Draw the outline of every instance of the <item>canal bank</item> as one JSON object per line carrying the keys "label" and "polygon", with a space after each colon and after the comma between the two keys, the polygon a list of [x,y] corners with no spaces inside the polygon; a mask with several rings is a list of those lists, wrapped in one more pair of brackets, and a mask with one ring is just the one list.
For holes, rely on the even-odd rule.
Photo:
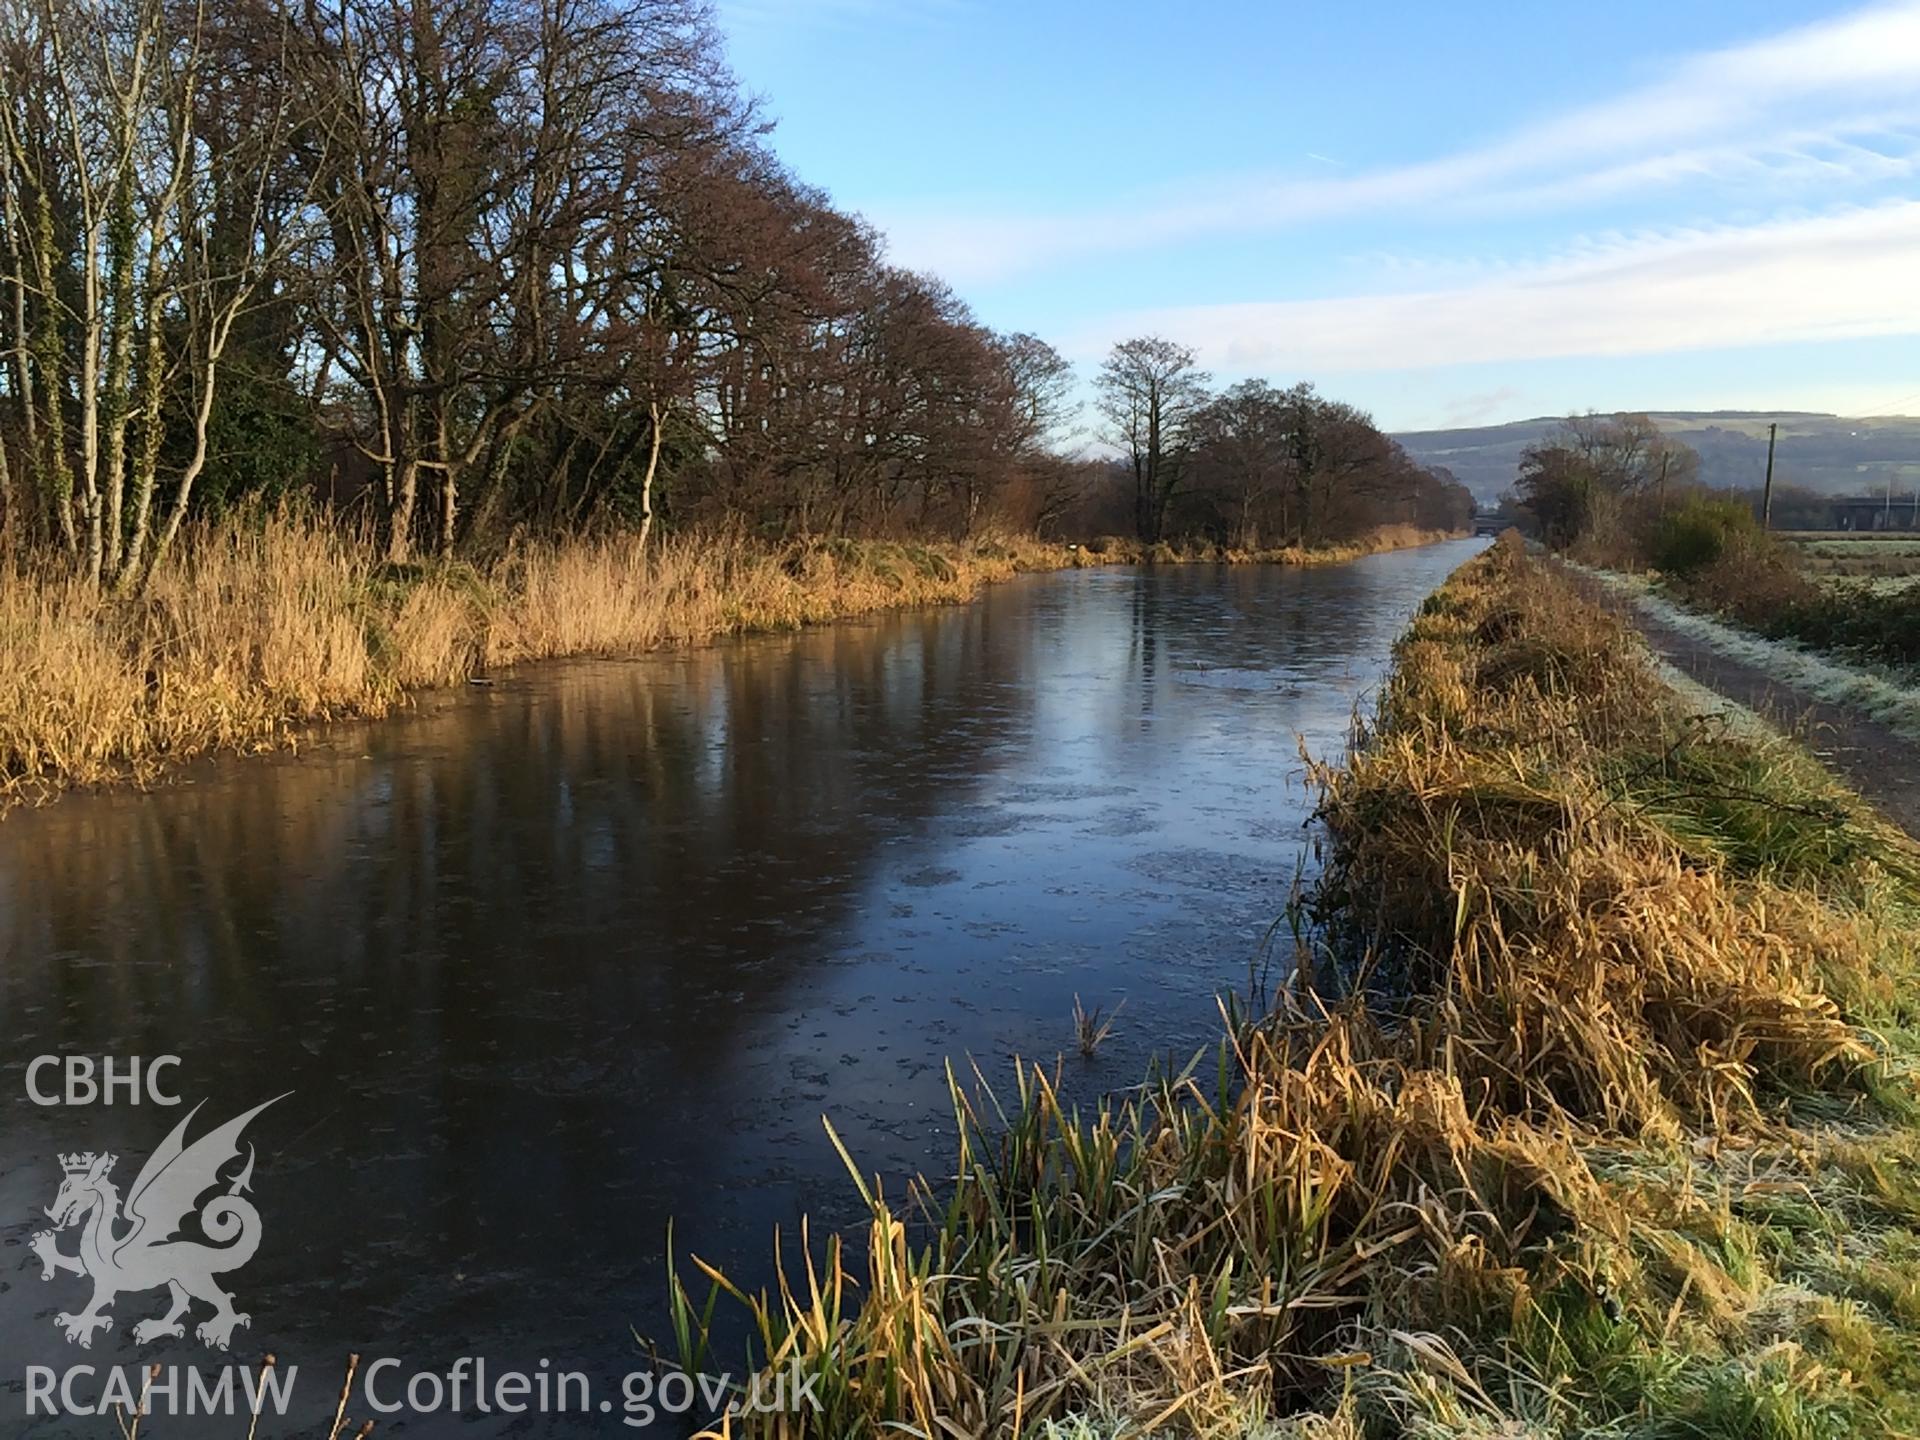
{"label": "canal bank", "polygon": [[1254,551],[1105,540],[1081,547],[1007,533],[947,542],[805,538],[781,543],[695,533],[644,540],[632,533],[513,545],[486,562],[385,563],[364,539],[302,512],[242,516],[194,533],[138,596],[118,594],[78,580],[56,565],[19,567],[0,584],[0,809],[47,800],[74,786],[154,782],[195,756],[295,747],[326,722],[386,715],[435,688],[487,682],[506,668],[536,660],[641,654],[746,633],[789,630],[877,612],[964,601],[1018,573],[1130,563],[1324,565],[1439,541],[1443,535],[1394,524],[1334,545]]}

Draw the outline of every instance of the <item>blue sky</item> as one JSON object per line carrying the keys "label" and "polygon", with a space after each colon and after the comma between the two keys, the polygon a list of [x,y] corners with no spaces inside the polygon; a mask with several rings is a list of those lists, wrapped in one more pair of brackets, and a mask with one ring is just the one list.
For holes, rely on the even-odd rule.
{"label": "blue sky", "polygon": [[1399,430],[1593,409],[1728,408],[1920,413],[1920,0],[1853,6],[1774,0],[1608,0],[1607,4],[1252,0],[1177,5],[1142,0],[720,0],[734,67],[778,123],[773,143],[798,173],[883,229],[895,262],[944,275],[991,326],[1039,332],[1090,375],[1113,340],[1156,331],[1193,345],[1218,378],[1311,379]]}

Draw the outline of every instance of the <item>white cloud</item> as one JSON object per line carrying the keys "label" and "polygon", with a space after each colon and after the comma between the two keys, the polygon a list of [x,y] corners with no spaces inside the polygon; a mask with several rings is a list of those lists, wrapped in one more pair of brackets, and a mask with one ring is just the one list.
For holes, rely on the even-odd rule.
{"label": "white cloud", "polygon": [[1753,197],[1770,203],[1812,187],[1858,185],[1913,175],[1920,147],[1910,129],[1920,121],[1920,0],[1900,0],[1679,61],[1663,77],[1607,100],[1552,116],[1492,142],[1421,163],[1370,171],[1270,180],[1242,177],[1197,190],[1137,196],[1129,205],[1090,212],[1000,216],[870,208],[900,262],[964,282],[989,280],[1073,258],[1143,249],[1208,235],[1264,230],[1348,214],[1425,209],[1482,212],[1588,203],[1638,191],[1711,181],[1751,187]]}
{"label": "white cloud", "polygon": [[1563,259],[1514,269],[1471,283],[1404,293],[1162,309],[1118,317],[1069,347],[1075,354],[1092,358],[1125,334],[1160,333],[1197,348],[1208,367],[1225,373],[1316,374],[1332,371],[1380,371],[1565,357],[1601,357],[1920,333],[1920,201],[1741,228],[1718,228],[1612,240]]}
{"label": "white cloud", "polygon": [[1859,118],[1849,123],[1786,129],[1726,143],[1677,148],[1561,175],[1528,181],[1473,197],[1474,208],[1488,212],[1537,210],[1606,202],[1661,188],[1706,184],[1744,187],[1751,193],[1770,197],[1820,187],[1851,187],[1908,179],[1920,173],[1920,109]]}

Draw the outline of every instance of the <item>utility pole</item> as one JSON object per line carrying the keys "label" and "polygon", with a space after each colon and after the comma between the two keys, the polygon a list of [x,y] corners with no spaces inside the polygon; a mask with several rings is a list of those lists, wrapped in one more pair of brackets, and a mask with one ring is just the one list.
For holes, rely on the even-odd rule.
{"label": "utility pole", "polygon": [[1771,423],[1769,427],[1769,439],[1766,470],[1763,490],[1762,511],[1761,517],[1763,530],[1769,530],[1771,522],[1771,499],[1777,431],[1777,423]]}

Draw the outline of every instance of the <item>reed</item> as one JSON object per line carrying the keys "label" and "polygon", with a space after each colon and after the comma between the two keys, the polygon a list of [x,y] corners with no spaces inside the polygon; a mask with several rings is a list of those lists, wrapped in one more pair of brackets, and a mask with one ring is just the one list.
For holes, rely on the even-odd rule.
{"label": "reed", "polygon": [[1920,1143],[1914,1085],[1920,896],[1915,850],[1801,753],[1700,720],[1661,682],[1621,624],[1525,556],[1515,537],[1466,567],[1430,600],[1403,641],[1378,713],[1344,767],[1320,770],[1331,860],[1304,908],[1293,973],[1270,1014],[1227,1009],[1215,1054],[1084,1113],[1066,1107],[1047,1072],[1021,1068],[1001,1098],[977,1075],[952,1083],[957,1148],[951,1175],[891,1199],[847,1161],[872,1217],[863,1238],[801,1238],[771,1293],[746,1294],[710,1265],[693,1286],[675,1275],[674,1316],[684,1364],[709,1360],[712,1303],[729,1295],[751,1321],[757,1362],[818,1375],[822,1411],[720,1420],[715,1432],[789,1437],[879,1433],[1073,1437],[1147,1435],[1810,1437],[1920,1434]]}
{"label": "reed", "polygon": [[[75,582],[59,566],[24,559],[0,573],[0,806],[48,797],[69,786],[154,778],[170,761],[215,751],[249,751],[284,745],[316,722],[383,715],[417,689],[450,685],[519,661],[579,655],[626,655],[742,631],[789,629],[878,610],[960,602],[1016,572],[1086,566],[1140,557],[1004,534],[940,543],[814,539],[772,545],[732,535],[686,534],[656,540],[643,551],[629,534],[520,545],[489,564],[386,565],[369,539],[297,510],[244,515],[187,535],[142,597],[125,600]],[[1368,546],[1391,549],[1440,537],[1396,526]]]}
{"label": "reed", "polygon": [[[140,1393],[132,1406],[114,1403],[104,1409],[123,1440],[138,1440],[143,1428],[153,1416],[152,1401],[163,1368],[157,1361],[146,1368]],[[336,1406],[323,1440],[366,1440],[375,1433],[377,1423],[370,1418],[356,1422],[356,1417],[347,1414],[361,1357],[353,1353],[348,1359]],[[263,1415],[267,1383],[278,1362],[274,1353],[266,1353],[257,1365],[261,1383],[249,1386],[244,1440],[256,1440]],[[158,1420],[149,1432],[175,1433],[165,1420]],[[205,1419],[198,1422],[197,1434],[219,1433],[217,1425],[211,1432]],[[178,1404],[178,1396],[168,1403]]]}
{"label": "reed", "polygon": [[1083,1058],[1092,1059],[1112,1031],[1125,1004],[1123,999],[1109,1013],[1096,1004],[1090,1011],[1084,1007],[1077,994],[1074,998],[1073,1016],[1076,1045]]}

